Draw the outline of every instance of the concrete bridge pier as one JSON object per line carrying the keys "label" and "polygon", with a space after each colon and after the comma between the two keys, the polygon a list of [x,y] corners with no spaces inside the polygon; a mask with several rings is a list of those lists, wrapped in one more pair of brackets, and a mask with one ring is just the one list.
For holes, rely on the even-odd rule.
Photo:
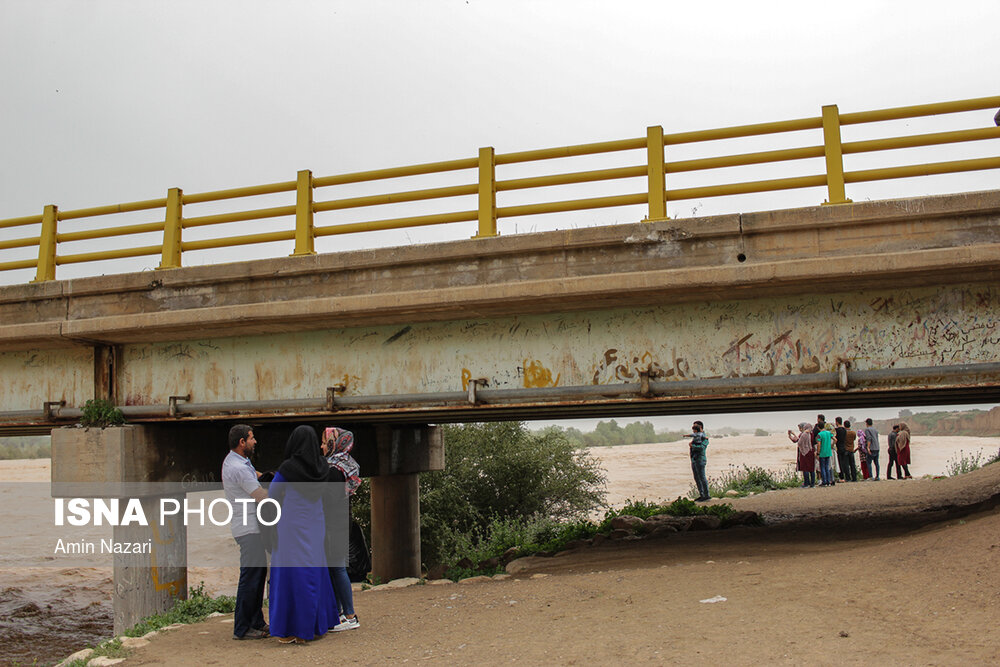
{"label": "concrete bridge pier", "polygon": [[371,478],[371,521],[373,556],[372,575],[382,582],[404,577],[421,577],[421,569],[419,494],[419,473],[383,475]]}
{"label": "concrete bridge pier", "polygon": [[372,574],[383,582],[398,578],[421,576],[419,477],[420,472],[444,469],[444,451],[442,434],[440,426],[416,425],[377,425],[375,429],[375,442],[378,456],[377,475],[371,477],[371,523],[373,566]]}
{"label": "concrete bridge pier", "polygon": [[[188,587],[187,570],[187,529],[180,515],[166,517],[162,523],[152,518],[148,526],[114,526],[113,543],[123,551],[113,554],[113,615],[115,636],[119,635],[149,615],[167,610],[179,599],[186,599]],[[161,500],[168,497],[183,504],[185,495],[176,496],[145,496],[140,498],[145,516],[158,517]]]}

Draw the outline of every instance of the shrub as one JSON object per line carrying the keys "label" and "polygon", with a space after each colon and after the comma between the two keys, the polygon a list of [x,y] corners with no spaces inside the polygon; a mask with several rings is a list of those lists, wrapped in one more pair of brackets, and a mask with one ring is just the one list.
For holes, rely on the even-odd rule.
{"label": "shrub", "polygon": [[[779,472],[774,472],[758,466],[749,466],[745,464],[740,468],[730,465],[728,470],[718,477],[708,478],[710,495],[717,497],[723,497],[729,489],[736,491],[740,496],[785,488],[791,488],[799,486],[801,482],[793,468],[788,467]],[[693,486],[688,495],[692,497],[697,497],[697,491]]]}
{"label": "shrub", "polygon": [[[946,463],[946,469],[947,475],[952,476],[968,473],[980,468],[984,464],[982,451],[978,451],[973,454],[966,455],[963,450],[960,450],[956,457],[948,460]],[[992,460],[985,462],[988,463],[992,462]]]}
{"label": "shrub", "polygon": [[[570,540],[591,536],[594,532],[587,532],[586,527],[590,522],[562,524],[551,518],[534,516],[525,518],[513,517],[503,519],[495,517],[483,528],[477,528],[467,532],[455,531],[445,536],[441,543],[441,562],[449,564],[446,576],[455,580],[478,574],[493,574],[501,570],[502,566],[480,569],[477,564],[491,558],[498,558],[511,548],[516,547],[518,557],[545,551],[555,551]],[[457,563],[465,559],[472,563],[472,567],[458,567]]]}
{"label": "shrub", "polygon": [[762,437],[763,436],[767,436],[771,434],[766,430],[760,428],[756,428],[754,432],[754,436]]}
{"label": "shrub", "polygon": [[111,426],[118,426],[125,423],[125,419],[120,409],[105,399],[89,399],[83,406],[81,420],[81,424],[86,427],[96,427],[103,428]]}

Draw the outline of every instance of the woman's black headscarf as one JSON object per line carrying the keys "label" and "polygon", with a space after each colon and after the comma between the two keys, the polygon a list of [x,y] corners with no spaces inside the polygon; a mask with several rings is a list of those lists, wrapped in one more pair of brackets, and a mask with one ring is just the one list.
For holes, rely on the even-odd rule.
{"label": "woman's black headscarf", "polygon": [[286,444],[285,453],[285,459],[277,470],[287,482],[296,483],[296,490],[312,499],[316,499],[323,493],[325,485],[316,484],[302,485],[298,484],[305,482],[326,482],[329,474],[329,466],[320,449],[318,436],[312,426],[302,425],[295,428]]}

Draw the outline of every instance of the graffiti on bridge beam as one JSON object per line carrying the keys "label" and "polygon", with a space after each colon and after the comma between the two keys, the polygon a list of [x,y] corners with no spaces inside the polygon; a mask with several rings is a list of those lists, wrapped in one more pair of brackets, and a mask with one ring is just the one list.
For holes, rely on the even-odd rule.
{"label": "graffiti on bridge beam", "polygon": [[616,381],[639,381],[641,372],[648,371],[650,379],[665,379],[675,377],[679,379],[687,378],[690,374],[690,368],[688,363],[685,359],[674,354],[670,364],[661,364],[649,350],[631,355],[623,354],[618,348],[610,348],[605,350],[592,375],[592,384],[610,384]]}

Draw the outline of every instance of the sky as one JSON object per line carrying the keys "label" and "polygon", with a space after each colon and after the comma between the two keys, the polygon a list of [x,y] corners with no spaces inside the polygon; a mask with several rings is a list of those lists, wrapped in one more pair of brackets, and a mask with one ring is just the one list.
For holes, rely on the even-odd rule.
{"label": "sky", "polygon": [[[645,136],[647,126],[661,125],[666,133],[814,116],[828,103],[846,112],[995,95],[996,26],[1000,24],[1000,2],[926,2],[848,1],[831,4],[798,2],[561,2],[540,0],[306,1],[4,0],[0,5],[0,219],[39,214],[47,203],[65,210],[164,197],[171,186],[189,193],[292,180],[304,168],[318,176],[476,156],[480,147],[493,146],[498,153]],[[999,170],[849,186],[848,196],[855,200],[996,188]],[[819,204],[827,195],[821,187],[805,190],[669,203],[672,218]],[[320,252],[467,238],[475,233],[475,222],[321,238]],[[500,220],[500,234],[640,220],[644,206]],[[667,188],[822,172],[820,159],[671,176]],[[992,125],[992,110],[844,129],[845,142],[878,131],[900,134]],[[818,131],[668,148],[666,160],[820,142]],[[643,191],[644,179],[499,193],[502,205]],[[645,163],[642,151],[499,167],[498,178]],[[317,214],[317,225],[473,208],[473,198]],[[474,171],[321,190],[316,200],[474,182]],[[1000,140],[894,152],[903,163],[999,154]],[[292,242],[184,254],[185,265],[287,254]],[[160,258],[59,266],[59,278],[153,268]],[[291,194],[184,207],[187,216],[292,203]],[[291,217],[185,231],[185,238],[292,228]],[[59,231],[162,219],[162,212],[63,222]],[[847,156],[847,169],[877,166],[888,154]],[[4,272],[0,284],[31,280],[32,271]],[[110,240],[66,247],[71,252],[114,246]],[[25,237],[32,228],[0,230],[0,239]],[[159,244],[157,233],[146,239],[124,238],[121,244]],[[33,255],[22,249],[0,253],[0,261]]]}
{"label": "sky", "polygon": [[[296,171],[309,168],[317,176],[475,156],[483,145],[504,152],[645,136],[647,126],[661,125],[666,133],[814,116],[827,104],[838,104],[841,113],[1000,94],[995,73],[1000,5],[995,0],[938,2],[845,1],[836,3],[780,2],[609,2],[528,0],[316,1],[2,0],[0,12],[0,219],[37,214],[49,203],[64,210],[163,197],[171,186],[191,193],[295,179]],[[848,186],[848,196],[856,201],[997,188],[1000,170]],[[668,214],[677,217],[814,205],[827,197],[823,188],[790,192],[669,203]],[[320,238],[319,252],[469,238],[475,233],[475,223]],[[500,234],[640,220],[643,206],[500,220]],[[844,127],[844,141],[868,137],[874,130],[898,134],[992,125],[993,110],[940,118],[883,123],[881,128]],[[499,194],[500,205],[642,191],[641,180]],[[642,163],[645,155],[634,153],[498,168],[498,178]],[[474,199],[318,214],[317,224],[475,208]],[[326,187],[317,199],[475,182],[474,171],[373,185]],[[763,144],[755,139],[710,146],[668,146],[667,159],[820,143],[799,133]],[[900,161],[932,161],[1000,154],[1000,139],[976,144],[896,151]],[[288,242],[221,251],[184,253],[185,265],[288,255]],[[749,180],[823,171],[820,160],[721,172],[716,179]],[[155,258],[59,267],[59,278],[153,268]],[[186,216],[293,203],[285,194],[250,201],[185,207]],[[217,234],[292,228],[288,218],[225,226]],[[845,157],[847,169],[878,166],[885,156]],[[703,183],[704,174],[677,174],[667,188]],[[32,271],[0,272],[0,285],[31,280]],[[103,223],[150,222],[158,216],[146,211]],[[20,238],[33,230],[0,230],[0,239]],[[0,260],[23,258],[25,251],[5,251]],[[128,243],[159,244],[155,237]],[[82,228],[66,221],[60,231]]]}

